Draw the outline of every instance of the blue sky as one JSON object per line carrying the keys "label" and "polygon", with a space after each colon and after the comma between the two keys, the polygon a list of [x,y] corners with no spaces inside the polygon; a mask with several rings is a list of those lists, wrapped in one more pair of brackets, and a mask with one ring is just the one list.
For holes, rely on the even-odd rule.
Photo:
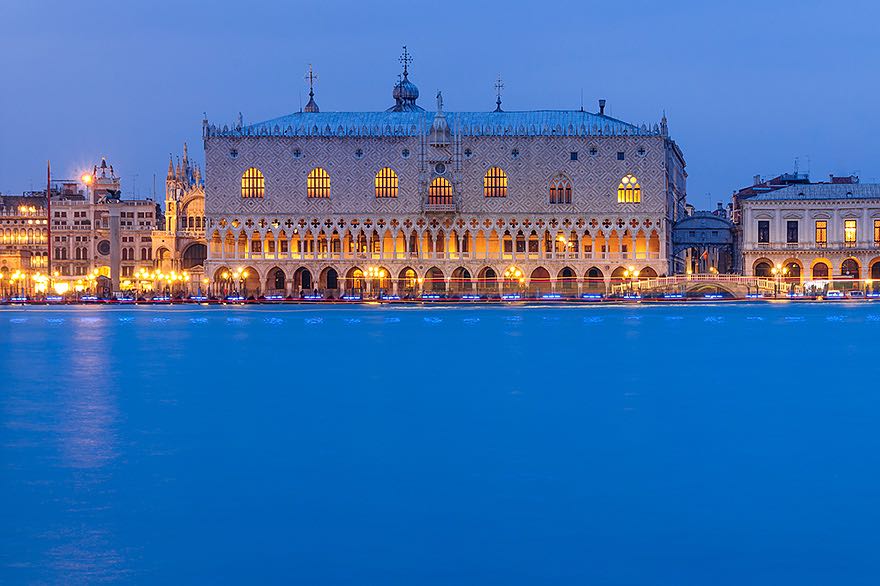
{"label": "blue sky", "polygon": [[0,192],[13,193],[43,186],[47,158],[59,174],[74,175],[105,154],[123,177],[125,191],[149,195],[154,173],[161,193],[168,155],[188,140],[195,158],[201,159],[200,126],[203,111],[213,123],[232,122],[241,110],[246,122],[271,118],[297,110],[307,91],[303,77],[310,62],[318,73],[317,100],[322,110],[379,110],[390,106],[401,44],[407,44],[415,58],[411,79],[421,88],[423,106],[441,88],[447,110],[492,109],[496,75],[503,75],[505,109],[579,108],[582,92],[586,109],[595,109],[598,98],[607,98],[611,115],[632,122],[656,122],[666,110],[671,132],[687,158],[689,200],[704,208],[750,182],[752,176],[792,170],[796,160],[818,180],[830,174],[859,173],[863,181],[880,180],[877,150],[880,122],[877,113],[880,5],[869,2],[664,2],[633,0],[625,2],[404,2],[215,0],[208,2],[169,1],[5,0],[0,32],[0,66],[6,82],[0,95]]}

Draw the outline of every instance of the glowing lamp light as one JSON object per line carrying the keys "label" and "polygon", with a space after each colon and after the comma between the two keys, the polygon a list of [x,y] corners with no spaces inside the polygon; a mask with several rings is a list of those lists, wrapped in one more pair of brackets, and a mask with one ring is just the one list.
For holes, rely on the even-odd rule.
{"label": "glowing lamp light", "polygon": [[81,180],[84,184],[89,185],[91,184],[93,179],[92,175],[88,173],[85,173],[81,176]]}

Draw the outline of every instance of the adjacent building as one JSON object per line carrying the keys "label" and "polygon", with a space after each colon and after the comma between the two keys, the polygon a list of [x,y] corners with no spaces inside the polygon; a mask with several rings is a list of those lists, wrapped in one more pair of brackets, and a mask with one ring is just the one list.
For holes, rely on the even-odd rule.
{"label": "adjacent building", "polygon": [[438,92],[434,111],[426,112],[418,102],[419,90],[409,78],[409,56],[404,52],[402,76],[393,89],[391,108],[381,112],[322,112],[312,92],[304,110],[258,124],[203,125],[206,162],[205,209],[208,249],[205,271],[216,290],[297,296],[308,292],[331,296],[367,291],[404,295],[425,292],[460,294],[469,292],[498,293],[508,290],[555,291],[564,294],[606,290],[612,279],[671,274],[682,262],[671,255],[671,227],[684,213],[686,186],[685,158],[669,134],[666,118],[653,125],[636,125],[608,116],[602,99],[597,112],[552,110],[504,111],[499,92],[494,109],[480,112],[448,112]]}
{"label": "adjacent building", "polygon": [[880,184],[861,184],[857,176],[847,177],[833,177],[827,183],[811,183],[807,180],[756,193],[750,193],[735,199],[742,239],[743,269],[746,275],[776,277],[795,284],[834,281],[836,287],[861,288],[870,280],[880,280]]}
{"label": "adjacent building", "polygon": [[190,161],[186,144],[184,144],[182,159],[175,165],[170,159],[166,179],[164,223],[152,233],[152,256],[155,260],[155,268],[162,273],[186,273],[189,287],[193,292],[197,292],[204,278],[204,265],[207,254],[205,235],[205,193],[201,169]]}
{"label": "adjacent building", "polygon": [[47,205],[46,191],[14,196],[0,196],[0,228],[2,235],[0,254],[0,274],[9,275],[17,271],[23,275],[23,281],[39,273],[45,274],[50,270],[55,281],[74,282],[92,277],[100,290],[107,293],[120,290],[124,281],[134,279],[136,273],[153,269],[152,235],[161,219],[161,210],[151,199],[139,200],[122,198],[119,178],[110,164],[104,159],[78,180],[53,181],[50,189],[51,207]]}

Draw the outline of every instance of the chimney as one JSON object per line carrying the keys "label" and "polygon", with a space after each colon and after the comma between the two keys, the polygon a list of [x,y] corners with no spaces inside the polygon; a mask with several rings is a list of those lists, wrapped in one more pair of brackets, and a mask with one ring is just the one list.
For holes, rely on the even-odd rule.
{"label": "chimney", "polygon": [[762,183],[762,180],[760,175],[755,175],[753,179],[754,182],[753,185],[758,185]]}
{"label": "chimney", "polygon": [[604,116],[604,112],[606,103],[606,99],[599,99],[599,115]]}

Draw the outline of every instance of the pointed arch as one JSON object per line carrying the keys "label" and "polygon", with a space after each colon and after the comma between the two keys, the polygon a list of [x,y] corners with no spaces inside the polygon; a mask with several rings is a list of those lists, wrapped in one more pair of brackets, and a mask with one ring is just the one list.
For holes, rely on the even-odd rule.
{"label": "pointed arch", "polygon": [[549,204],[570,204],[572,201],[572,185],[570,179],[563,174],[559,174],[551,180],[549,190]]}
{"label": "pointed arch", "polygon": [[617,192],[618,203],[641,203],[641,188],[637,179],[633,174],[629,173],[622,178],[619,184]]}

